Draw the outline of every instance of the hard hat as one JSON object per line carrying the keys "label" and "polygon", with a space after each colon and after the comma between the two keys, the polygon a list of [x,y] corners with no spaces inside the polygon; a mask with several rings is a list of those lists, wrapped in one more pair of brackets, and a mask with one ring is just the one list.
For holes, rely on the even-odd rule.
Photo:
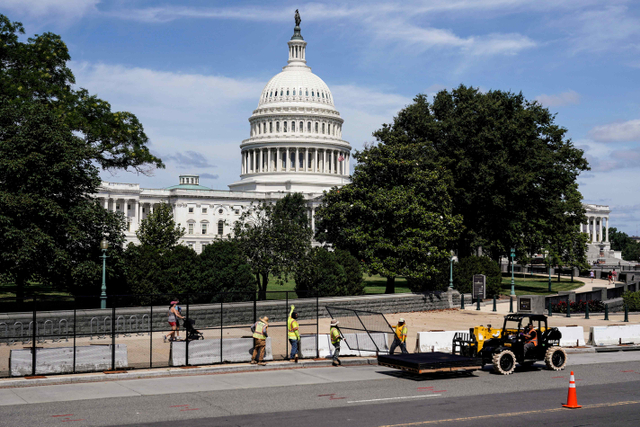
{"label": "hard hat", "polygon": [[405,323],[405,319],[404,318],[400,318],[399,321],[399,323]]}

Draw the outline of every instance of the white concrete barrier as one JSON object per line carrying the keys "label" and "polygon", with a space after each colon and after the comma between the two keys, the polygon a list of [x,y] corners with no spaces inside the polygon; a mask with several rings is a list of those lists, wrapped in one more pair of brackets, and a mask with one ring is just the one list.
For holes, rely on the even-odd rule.
{"label": "white concrete barrier", "polygon": [[[301,335],[300,351],[299,353],[301,358],[314,358],[317,356],[316,349],[316,335]],[[330,344],[329,334],[320,334],[318,337],[319,358],[326,358],[332,356],[333,348]]]}
{"label": "white concrete barrier", "polygon": [[[362,350],[363,348],[368,349],[374,349],[377,347],[381,353],[385,353],[389,351],[388,337],[393,334],[375,333],[369,334],[365,332],[363,333],[344,334],[344,341],[342,341],[340,355],[343,356],[376,356],[376,351],[368,350]],[[333,354],[333,346],[331,346],[331,354]]]}
{"label": "white concrete barrier", "polygon": [[[53,348],[36,348],[36,375],[74,373],[74,347],[57,347]],[[76,352],[76,372],[92,372],[110,370],[112,366],[112,357],[111,344],[103,345],[79,346],[75,348]],[[32,374],[32,349],[15,349],[10,352],[9,368],[11,376],[23,376]],[[127,348],[126,344],[116,344],[115,363],[115,368],[128,368]]]}
{"label": "white concrete barrier", "polygon": [[562,335],[560,342],[560,346],[566,347],[585,346],[584,332],[584,328],[581,326],[573,326],[571,327],[558,327],[558,328]]}
{"label": "white concrete barrier", "polygon": [[[225,362],[248,362],[252,359],[253,345],[253,338],[227,338],[222,341],[222,359],[220,355],[220,339],[198,340],[189,342],[189,365],[204,365]],[[184,366],[186,363],[186,347],[187,343],[184,341],[172,341],[171,346],[169,360],[169,366]],[[271,342],[271,338],[267,336],[264,361],[273,360]]]}
{"label": "white concrete barrier", "polygon": [[595,326],[590,328],[590,336],[589,340],[591,345],[599,346],[600,345],[615,345],[621,343],[633,343],[637,344],[640,343],[640,325],[634,324],[635,325]]}
{"label": "white concrete barrier", "polygon": [[459,332],[464,333],[468,333],[468,330],[460,331],[449,331],[427,332],[418,332],[418,347],[420,352],[434,352],[432,351],[448,352],[452,352],[452,343],[455,333]]}

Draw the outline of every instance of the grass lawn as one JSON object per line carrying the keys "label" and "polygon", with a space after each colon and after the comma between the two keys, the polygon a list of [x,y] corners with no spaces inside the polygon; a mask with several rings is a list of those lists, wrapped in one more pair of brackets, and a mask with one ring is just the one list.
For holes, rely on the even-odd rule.
{"label": "grass lawn", "polygon": [[[584,283],[579,281],[570,282],[572,281],[567,278],[561,278],[560,282],[557,281],[557,277],[552,277],[551,286],[552,292],[548,292],[548,277],[534,277],[525,278],[519,277],[514,278],[515,295],[543,295],[554,294],[560,291],[571,291],[584,285]],[[503,277],[501,289],[503,295],[509,295],[511,287],[511,277]]]}
{"label": "grass lawn", "polygon": [[[54,290],[49,286],[40,284],[41,283],[30,282],[26,290],[26,294],[29,295],[35,293],[40,296],[70,297],[69,298],[61,298],[64,299],[72,300],[70,293]],[[16,287],[12,285],[0,285],[0,298],[15,298]],[[24,301],[31,301],[31,297],[27,297]]]}
{"label": "grass lawn", "polygon": [[[268,285],[267,290],[275,293],[270,293],[267,295],[267,299],[285,299],[285,292],[289,290],[288,299],[297,299],[297,296],[294,291],[295,285],[295,281],[292,279],[286,282],[282,285],[278,285],[276,278],[270,278]],[[379,276],[372,276],[370,277],[365,275],[365,294],[380,294],[385,292],[386,286],[386,278]],[[406,286],[406,280],[403,278],[396,278],[396,293],[407,293],[411,291]]]}

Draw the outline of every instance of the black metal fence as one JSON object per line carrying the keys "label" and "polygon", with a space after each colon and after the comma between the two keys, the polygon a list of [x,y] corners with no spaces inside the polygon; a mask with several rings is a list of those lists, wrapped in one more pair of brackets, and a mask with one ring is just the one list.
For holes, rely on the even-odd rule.
{"label": "black metal fence", "polygon": [[[19,302],[14,298],[0,298],[0,377],[72,373],[212,364],[217,363],[249,361],[252,344],[251,326],[262,316],[269,317],[269,346],[273,360],[286,359],[290,350],[287,335],[287,321],[292,303],[296,305],[300,332],[304,339],[306,357],[318,357],[319,318],[323,315],[316,295],[300,295],[294,292],[267,292],[267,300],[260,301],[254,293],[159,295],[112,295],[107,297],[105,309],[100,309],[100,299],[96,297],[62,297],[40,296]],[[183,321],[179,321],[179,341],[170,342],[165,339],[172,329],[168,321],[169,302],[178,299],[184,319],[191,319],[195,329],[202,333],[205,339],[201,342],[196,334],[189,336]]]}

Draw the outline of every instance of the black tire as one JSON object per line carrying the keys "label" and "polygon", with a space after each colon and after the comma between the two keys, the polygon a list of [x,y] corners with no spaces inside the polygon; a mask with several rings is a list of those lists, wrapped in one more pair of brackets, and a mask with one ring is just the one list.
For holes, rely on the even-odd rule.
{"label": "black tire", "polygon": [[567,356],[565,351],[562,347],[553,346],[548,349],[545,354],[545,363],[548,368],[555,371],[559,371],[564,369],[566,365],[567,360]]}
{"label": "black tire", "polygon": [[495,354],[494,354],[492,359],[494,372],[504,375],[508,375],[512,373],[515,369],[516,365],[516,358],[513,352],[509,350],[504,350]]}

